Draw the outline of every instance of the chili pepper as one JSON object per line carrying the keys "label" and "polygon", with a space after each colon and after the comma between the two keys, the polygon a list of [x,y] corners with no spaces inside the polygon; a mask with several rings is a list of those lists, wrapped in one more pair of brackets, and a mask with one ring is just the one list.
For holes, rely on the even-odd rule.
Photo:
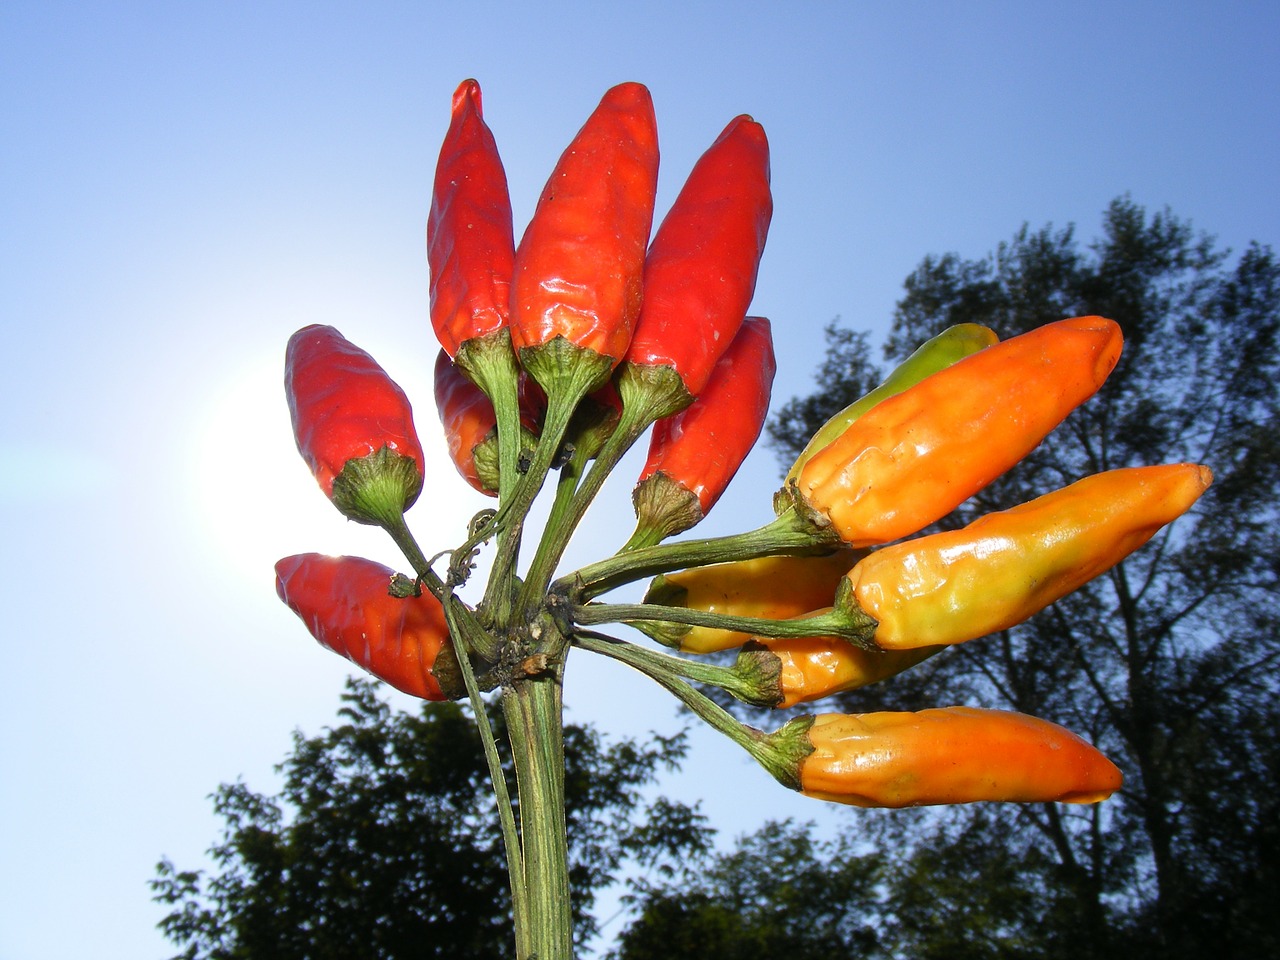
{"label": "chili pepper", "polygon": [[886,547],[865,557],[848,574],[848,589],[841,589],[836,603],[851,603],[880,622],[873,637],[880,648],[898,650],[928,645],[961,643],[1013,626],[1112,567],[1149,540],[1159,528],[1186,512],[1213,480],[1209,468],[1197,465],[1179,464],[1120,469],[1092,476],[1009,510],[984,516],[960,530],[944,532]]}
{"label": "chili pepper", "polygon": [[[477,451],[483,444],[496,442],[497,428],[495,411],[489,398],[456,367],[445,350],[440,350],[435,367],[434,389],[437,408],[441,419],[450,456],[462,477],[476,490],[486,495],[497,496],[498,485],[495,481],[487,483],[481,478],[477,462]],[[489,480],[496,481],[496,475]]]}
{"label": "chili pepper", "polygon": [[964,707],[951,707],[917,712],[887,712],[852,715],[827,714],[817,716],[806,733],[813,752],[799,762],[800,790],[807,796],[864,807],[898,807],[990,801],[1091,803],[1103,800],[1121,786],[1122,774],[1104,755],[1076,735],[1048,721],[1017,713]]}
{"label": "chili pepper", "polygon": [[711,378],[694,404],[654,425],[648,458],[632,496],[639,522],[628,548],[650,545],[699,523],[720,497],[759,436],[767,412],[773,378],[776,369],[769,323],[764,317],[747,317],[730,346],[717,362]]}
{"label": "chili pepper", "polygon": [[1064,418],[1098,389],[1117,362],[1123,341],[1117,324],[1097,316],[1058,321],[977,352],[873,407],[805,465],[794,488],[801,502],[821,520],[828,520],[844,541],[854,546],[869,546],[906,537],[942,517],[1023,458]]}
{"label": "chili pepper", "polygon": [[624,363],[623,377],[635,376],[654,407],[650,420],[675,412],[702,392],[718,359],[733,341],[750,304],[772,212],[768,144],[763,128],[746,115],[735,118],[697,162],[650,245],[644,263],[644,301]]}
{"label": "chili pepper", "polygon": [[996,343],[998,336],[987,327],[970,322],[951,326],[921,346],[888,375],[883,383],[830,418],[813,436],[788,472],[786,478],[787,485],[796,480],[805,464],[821,450],[837,439],[857,419],[877,404],[910,388],[928,376]]}
{"label": "chili pepper", "polygon": [[427,231],[428,260],[430,271],[430,312],[436,335],[450,357],[456,356],[462,343],[499,332],[509,325],[514,249],[511,206],[505,172],[492,134],[483,119],[481,90],[476,80],[467,79],[457,88],[452,99],[451,123],[440,152]]}
{"label": "chili pepper", "polygon": [[368,354],[349,342],[333,326],[311,325],[294,333],[286,350],[285,386],[297,445],[324,492],[345,515],[360,522],[383,525],[400,521],[421,490],[423,453],[413,425],[411,408],[403,391]]}
{"label": "chili pepper", "polygon": [[[890,678],[916,665],[944,648],[939,646],[890,651],[864,649],[838,637],[819,636],[788,638],[754,637],[739,654],[739,669],[747,668],[745,661],[771,657],[779,661],[777,676],[778,700],[773,706],[785,708],[863,687]],[[811,615],[826,613],[826,609],[814,611]],[[751,669],[753,675],[759,674],[759,669]]]}
{"label": "chili pepper", "polygon": [[[854,563],[863,556],[862,552],[843,548],[824,556],[777,556],[703,566],[655,577],[644,598],[645,603],[682,607],[713,613],[778,620],[796,617],[831,605],[836,589]],[[680,651],[703,654],[739,647],[753,638],[747,633],[692,626],[679,641]]]}
{"label": "chili pepper", "polygon": [[[641,306],[644,256],[652,221],[658,164],[657,134],[652,102],[645,86],[626,82],[610,89],[561,157],[544,190],[515,254],[511,337],[523,364],[551,397],[566,375],[565,366],[593,368],[587,392],[600,386],[625,353]],[[574,360],[565,360],[555,343],[559,338]]]}
{"label": "chili pepper", "polygon": [[393,570],[360,557],[335,557],[312,553],[288,557],[275,564],[277,594],[297,614],[318,642],[401,691],[426,700],[453,699],[463,694],[461,678],[440,602],[430,594],[399,599],[387,593]]}

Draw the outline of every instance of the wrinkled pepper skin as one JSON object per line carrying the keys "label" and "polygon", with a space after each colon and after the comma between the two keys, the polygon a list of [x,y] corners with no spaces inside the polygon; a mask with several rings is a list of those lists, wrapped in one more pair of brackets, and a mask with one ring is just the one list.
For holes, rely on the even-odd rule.
{"label": "wrinkled pepper skin", "polygon": [[[924,647],[908,650],[866,650],[838,637],[756,638],[740,656],[758,656],[763,650],[780,660],[778,680],[781,698],[775,707],[786,708],[860,688],[893,677],[945,648],[939,647]],[[826,613],[817,609],[814,614]]]}
{"label": "wrinkled pepper skin", "polygon": [[696,397],[703,391],[717,360],[733,341],[745,317],[752,298],[772,212],[769,176],[769,147],[763,127],[746,115],[735,118],[699,159],[650,244],[644,264],[644,301],[625,360],[630,364],[673,367],[690,396]]}
{"label": "wrinkled pepper skin", "polygon": [[[685,409],[654,424],[648,456],[633,497],[641,524],[652,523],[664,526],[668,535],[688,528],[705,517],[726,488],[759,437],[767,413],[776,366],[769,321],[759,316],[746,318],[732,343],[716,364],[711,377],[698,399]],[[661,518],[650,515],[651,508],[646,505],[645,487],[668,482],[684,493],[691,522],[683,521],[673,527]],[[656,507],[657,512],[664,512],[667,507]]]}
{"label": "wrinkled pepper skin", "polygon": [[817,715],[807,735],[814,752],[799,763],[800,790],[807,796],[863,807],[902,807],[987,801],[1091,803],[1102,801],[1122,785],[1122,772],[1095,748],[1057,724],[1018,713],[962,707],[950,707],[917,712],[887,712],[858,715]]}
{"label": "wrinkled pepper skin", "polygon": [[431,594],[401,599],[388,595],[388,584],[394,571],[378,563],[358,557],[335,557],[318,554],[301,554],[280,560],[275,566],[277,592],[283,602],[298,615],[318,642],[401,691],[424,700],[443,700],[456,693],[457,669],[441,603]]}
{"label": "wrinkled pepper skin", "polygon": [[910,388],[925,378],[999,341],[993,330],[979,324],[967,323],[952,326],[922,345],[888,375],[880,385],[842,410],[825,423],[811,439],[788,472],[786,479],[787,484],[797,479],[802,469],[814,455],[834,441],[857,419],[877,404]]}
{"label": "wrinkled pepper skin", "polygon": [[610,89],[561,157],[544,189],[515,255],[511,337],[517,352],[544,345],[560,336],[573,345],[609,358],[615,367],[626,353],[641,306],[644,257],[652,222],[658,167],[657,129],[651,98],[645,86],[626,82]]}
{"label": "wrinkled pepper skin", "polygon": [[334,482],[351,461],[363,460],[384,450],[401,463],[408,461],[399,508],[403,511],[415,501],[422,485],[423,452],[414,427],[411,408],[405,393],[368,354],[348,341],[333,327],[313,324],[297,331],[290,339],[286,351],[285,387],[297,446],[327,497],[334,498]]}
{"label": "wrinkled pepper skin", "polygon": [[451,122],[439,155],[427,232],[427,246],[430,275],[430,314],[437,337],[451,358],[457,354],[462,342],[496,333],[509,325],[514,252],[512,214],[506,177],[493,136],[482,117],[482,98],[478,82],[468,79],[453,94]]}
{"label": "wrinkled pepper skin", "polygon": [[893,650],[964,642],[1013,626],[1112,567],[1148,541],[1163,526],[1185,513],[1212,481],[1210,469],[1193,463],[1120,469],[1095,475],[1009,510],[984,516],[960,530],[943,532],[879,549],[860,561],[847,575],[851,589],[840,594],[879,622],[873,639],[882,649]]}
{"label": "wrinkled pepper skin", "polygon": [[[645,602],[681,607],[713,613],[778,620],[796,617],[830,606],[837,587],[850,569],[864,554],[848,549],[841,549],[825,556],[775,556],[699,567],[656,577],[645,595]],[[752,639],[751,634],[695,626],[681,639],[680,651],[703,654],[739,647]]]}
{"label": "wrinkled pepper skin", "polygon": [[986,348],[930,376],[909,389],[874,406],[802,468],[797,482],[800,499],[852,546],[872,546],[905,537],[938,520],[1022,459],[1077,406],[1094,394],[1117,363],[1123,341],[1117,324],[1101,317],[1086,317],[1059,321]]}

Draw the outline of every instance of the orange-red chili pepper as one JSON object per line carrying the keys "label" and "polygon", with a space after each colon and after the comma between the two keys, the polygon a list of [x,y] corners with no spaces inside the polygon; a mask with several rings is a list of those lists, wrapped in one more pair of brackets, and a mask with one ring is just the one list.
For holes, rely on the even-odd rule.
{"label": "orange-red chili pepper", "polygon": [[457,667],[441,603],[431,594],[405,598],[392,597],[387,590],[394,571],[380,564],[358,557],[335,557],[311,553],[281,559],[275,566],[277,594],[301,618],[316,641],[405,693],[427,700],[445,700],[461,694]]}
{"label": "orange-red chili pepper", "polygon": [[323,490],[345,515],[364,523],[382,523],[411,506],[421,490],[424,457],[413,423],[410,403],[402,390],[367,353],[349,342],[333,327],[313,324],[294,333],[286,350],[285,385],[297,446]]}
{"label": "orange-red chili pepper", "polygon": [[707,514],[724,491],[759,436],[766,415],[776,366],[768,319],[753,316],[745,320],[727,351],[722,355],[700,396],[687,408],[654,424],[648,458],[633,496],[638,518],[637,535],[630,544],[653,543],[695,525]]}
{"label": "orange-red chili pepper", "polygon": [[514,247],[511,207],[506,177],[493,136],[482,117],[482,99],[479,84],[469,78],[453,94],[451,122],[439,155],[427,232],[431,318],[438,340],[452,358],[463,342],[497,332],[509,324]]}
{"label": "orange-red chili pepper", "polygon": [[806,735],[814,751],[799,762],[799,789],[807,796],[864,807],[896,807],[988,801],[1094,803],[1103,800],[1121,786],[1122,774],[1104,755],[1076,735],[1048,721],[1017,713],[962,707],[951,707],[917,712],[887,712],[858,715],[817,715]]}
{"label": "orange-red chili pepper", "polygon": [[690,398],[700,395],[718,359],[730,345],[745,317],[753,295],[772,211],[769,177],[769,151],[764,129],[745,114],[734,119],[698,161],[655,235],[644,262],[644,301],[625,360],[628,364],[670,367],[678,374]]}
{"label": "orange-red chili pepper", "polygon": [[801,471],[811,458],[846,431],[852,423],[879,403],[915,385],[928,376],[998,342],[998,338],[992,330],[979,324],[965,323],[951,326],[922,345],[888,375],[880,385],[833,416],[815,433],[788,472],[786,478],[788,483],[798,478]]}
{"label": "orange-red chili pepper", "polygon": [[[838,637],[817,636],[813,637],[779,638],[756,637],[739,655],[739,660],[773,656],[778,659],[778,708],[786,708],[863,687],[895,676],[943,649],[939,647],[923,647],[907,650],[867,650]],[[827,609],[813,611],[813,615],[827,613]]]}
{"label": "orange-red chili pepper", "polygon": [[[836,589],[852,566],[864,555],[860,550],[841,549],[824,556],[776,556],[709,565],[657,576],[652,582],[644,598],[645,603],[680,607],[712,613],[777,620],[793,618],[831,605]],[[702,654],[740,647],[753,638],[744,632],[693,626],[679,640],[680,651]]]}
{"label": "orange-red chili pepper", "polygon": [[[511,337],[518,352],[540,347],[562,336],[569,344],[608,358],[615,367],[625,354],[641,306],[643,262],[652,222],[658,165],[657,131],[651,98],[645,86],[626,82],[610,89],[561,157],[546,186],[515,254]],[[545,376],[538,379],[549,394],[553,392]]]}
{"label": "orange-red chili pepper", "polygon": [[1189,463],[1121,469],[1094,475],[1009,510],[984,516],[960,530],[943,532],[879,549],[860,561],[848,574],[850,589],[839,596],[879,622],[873,639],[881,648],[895,650],[968,641],[1013,626],[1112,567],[1149,540],[1157,530],[1186,512],[1213,480],[1209,468]]}
{"label": "orange-red chili pepper", "polygon": [[1022,459],[1077,406],[1097,391],[1118,360],[1122,343],[1119,326],[1098,316],[1058,321],[979,351],[872,408],[855,421],[838,439],[812,457],[799,474],[797,493],[801,500],[830,523],[844,541],[854,546],[871,546],[908,536],[940,518]]}

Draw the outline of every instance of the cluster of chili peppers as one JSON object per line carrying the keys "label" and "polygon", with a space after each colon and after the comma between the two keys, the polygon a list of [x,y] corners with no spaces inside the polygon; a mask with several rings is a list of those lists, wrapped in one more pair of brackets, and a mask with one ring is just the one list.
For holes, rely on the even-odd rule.
{"label": "cluster of chili peppers", "polygon": [[[298,446],[324,491],[348,518],[386,528],[412,568],[403,574],[361,558],[293,556],[277,564],[277,590],[319,642],[408,694],[427,699],[469,697],[486,742],[510,866],[519,956],[568,957],[570,949],[563,806],[562,679],[566,656],[575,648],[609,656],[646,673],[749,752],[779,781],[812,797],[883,807],[980,801],[1098,802],[1120,787],[1121,773],[1094,747],[1053,723],[1013,713],[958,707],[903,713],[803,715],[767,734],[738,722],[694,685],[713,685],[756,707],[786,708],[892,677],[953,645],[1009,628],[1116,564],[1192,505],[1212,479],[1206,467],[1182,463],[1102,473],[952,532],[918,535],[1015,464],[1101,386],[1121,355],[1118,325],[1099,316],[1060,320],[1004,342],[976,324],[950,328],[919,349],[878,388],[824,425],[789,472],[769,523],[743,534],[663,543],[711,511],[760,433],[775,371],[770,324],[748,314],[772,210],[767,139],[747,115],[733,119],[697,163],[651,240],[659,157],[650,93],[634,82],[610,89],[558,161],[519,243],[515,241],[506,179],[475,80],[458,87],[436,174],[427,234],[432,322],[442,349],[435,371],[436,399],[451,457],[465,481],[498,502],[473,518],[460,545],[428,560],[403,517],[427,482],[438,498],[442,478],[424,478],[422,453],[406,396],[373,360],[330,327],[304,327],[288,344],[286,386]],[[650,453],[634,490],[635,531],[613,556],[555,578],[565,548],[603,482],[627,450],[651,427]],[[481,692],[496,689],[510,738],[520,802],[508,798]],[[550,515],[522,572],[517,570],[529,507],[554,475]],[[493,544],[483,595],[460,598],[485,544]],[[626,624],[677,652],[667,653],[599,631],[605,624]],[[609,590],[651,578],[643,603],[602,603]],[[737,648],[733,664],[698,657]]]}

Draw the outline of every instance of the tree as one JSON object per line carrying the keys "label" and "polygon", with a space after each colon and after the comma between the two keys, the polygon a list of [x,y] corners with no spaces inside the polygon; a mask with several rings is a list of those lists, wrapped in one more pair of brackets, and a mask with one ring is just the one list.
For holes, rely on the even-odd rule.
{"label": "tree", "polygon": [[754,834],[740,839],[733,850],[699,861],[665,882],[642,888],[633,901],[639,904],[638,916],[623,933],[609,960],[663,960],[713,957],[717,960],[759,960],[774,957],[804,960],[869,960],[877,943],[876,929],[879,859],[875,854],[857,852],[849,839],[824,842],[814,839],[812,825],[770,822]]}
{"label": "tree", "polygon": [[[978,322],[1007,337],[1063,316],[1102,314],[1120,322],[1126,337],[1125,355],[1106,385],[1023,463],[956,511],[943,525],[957,525],[1105,469],[1184,460],[1209,464],[1217,479],[1195,509],[1120,566],[1018,628],[951,650],[892,682],[843,697],[844,709],[915,708],[947,701],[1000,706],[1054,719],[1088,736],[1117,761],[1127,775],[1123,794],[1100,807],[1012,806],[870,819],[883,840],[892,838],[909,868],[895,885],[899,909],[924,891],[927,900],[946,893],[946,866],[980,887],[994,842],[1028,889],[1055,891],[1042,921],[1058,927],[1025,950],[1011,937],[989,956],[1125,956],[1264,955],[1280,953],[1280,918],[1271,906],[1277,893],[1280,752],[1276,744],[1278,572],[1277,504],[1280,265],[1269,248],[1253,244],[1233,262],[1215,243],[1166,211],[1151,215],[1126,197],[1106,209],[1101,238],[1083,249],[1071,229],[1022,229],[987,258],[927,257],[907,279],[884,351],[896,362],[951,323]],[[784,406],[768,430],[785,469],[822,422],[881,378],[863,337],[832,325],[818,391]],[[968,956],[956,943],[939,954],[924,933],[907,938],[909,956]]]}
{"label": "tree", "polygon": [[[417,713],[393,711],[369,681],[351,681],[342,697],[341,723],[312,738],[296,732],[292,753],[279,767],[284,783],[276,797],[256,793],[242,783],[224,784],[213,795],[215,813],[224,821],[222,836],[210,852],[218,872],[209,876],[162,861],[151,884],[155,899],[173,909],[159,926],[188,960],[283,960],[449,958],[495,958],[508,955],[510,905],[501,841],[476,727],[459,705],[425,702]],[[566,786],[576,942],[583,944],[597,932],[590,912],[595,892],[613,882],[626,859],[669,873],[672,861],[701,852],[710,840],[696,811],[660,798],[643,807],[641,793],[661,765],[670,768],[684,755],[683,734],[642,745],[626,739],[607,746],[590,727],[566,726]]]}

